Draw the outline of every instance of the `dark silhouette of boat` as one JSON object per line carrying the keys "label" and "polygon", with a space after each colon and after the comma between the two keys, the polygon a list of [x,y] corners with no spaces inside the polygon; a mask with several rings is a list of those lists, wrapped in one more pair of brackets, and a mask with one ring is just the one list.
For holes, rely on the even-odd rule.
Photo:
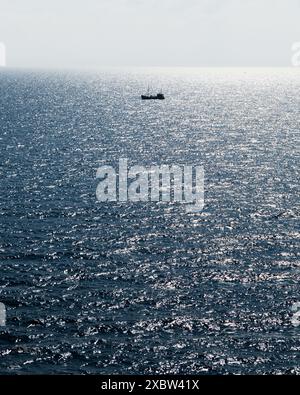
{"label": "dark silhouette of boat", "polygon": [[150,95],[149,91],[149,87],[148,86],[148,90],[147,94],[143,95],[141,95],[141,99],[144,100],[165,100],[165,97],[163,93],[159,93],[156,95]]}

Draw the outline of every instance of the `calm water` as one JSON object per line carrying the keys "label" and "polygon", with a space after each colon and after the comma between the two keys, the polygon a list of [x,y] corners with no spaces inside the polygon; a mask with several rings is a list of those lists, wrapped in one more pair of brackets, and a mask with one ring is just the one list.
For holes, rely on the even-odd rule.
{"label": "calm water", "polygon": [[[6,70],[0,72],[0,144],[1,148],[0,255],[1,264],[0,299],[7,306],[7,326],[0,329],[0,372],[12,374],[41,373],[197,373],[217,374],[238,373],[300,373],[300,328],[292,326],[292,304],[300,300],[299,283],[299,182],[300,70],[140,70],[93,73],[39,72]],[[101,204],[96,202],[96,169],[103,164],[117,165],[119,157],[128,157],[131,165],[184,164],[205,165],[206,207],[201,214],[187,215],[182,205],[149,203],[131,204]],[[162,87],[167,98],[164,102],[142,102],[139,98],[149,83],[158,88]]]}

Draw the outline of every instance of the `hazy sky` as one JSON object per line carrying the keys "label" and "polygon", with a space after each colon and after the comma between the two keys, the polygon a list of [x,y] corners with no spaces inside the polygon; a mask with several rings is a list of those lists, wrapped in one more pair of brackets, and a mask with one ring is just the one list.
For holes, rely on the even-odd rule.
{"label": "hazy sky", "polygon": [[41,0],[0,0],[0,42],[6,43],[7,65],[14,67],[89,67],[93,68],[111,66],[289,66],[291,62],[291,47],[294,42],[300,41],[300,0]]}

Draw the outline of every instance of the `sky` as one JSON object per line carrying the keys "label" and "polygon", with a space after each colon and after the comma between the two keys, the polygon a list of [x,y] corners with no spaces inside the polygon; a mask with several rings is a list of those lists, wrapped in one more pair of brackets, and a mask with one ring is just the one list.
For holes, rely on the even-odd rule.
{"label": "sky", "polygon": [[59,68],[86,68],[143,66],[184,67],[211,67],[291,66],[292,46],[295,42],[300,42],[300,0],[42,0],[0,0],[0,42],[5,44],[7,66],[14,67]]}

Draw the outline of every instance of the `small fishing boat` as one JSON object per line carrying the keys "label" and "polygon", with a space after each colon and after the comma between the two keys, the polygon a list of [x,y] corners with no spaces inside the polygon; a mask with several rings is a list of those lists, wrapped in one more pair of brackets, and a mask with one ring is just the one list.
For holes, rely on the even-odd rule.
{"label": "small fishing boat", "polygon": [[165,100],[165,97],[163,93],[161,93],[161,92],[155,95],[151,95],[150,92],[149,86],[148,89],[147,94],[143,95],[141,95],[141,99],[144,100]]}

